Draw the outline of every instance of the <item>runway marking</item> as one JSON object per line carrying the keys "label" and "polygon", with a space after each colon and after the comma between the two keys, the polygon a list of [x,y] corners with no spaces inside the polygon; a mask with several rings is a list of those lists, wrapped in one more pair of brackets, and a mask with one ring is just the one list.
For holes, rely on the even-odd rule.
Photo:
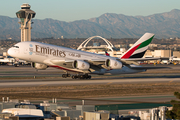
{"label": "runway marking", "polygon": [[48,84],[41,84],[43,85],[38,85],[41,86],[46,86]]}
{"label": "runway marking", "polygon": [[173,80],[172,80],[168,82],[173,82]]}
{"label": "runway marking", "polygon": [[106,84],[111,84],[113,82],[110,82]]}

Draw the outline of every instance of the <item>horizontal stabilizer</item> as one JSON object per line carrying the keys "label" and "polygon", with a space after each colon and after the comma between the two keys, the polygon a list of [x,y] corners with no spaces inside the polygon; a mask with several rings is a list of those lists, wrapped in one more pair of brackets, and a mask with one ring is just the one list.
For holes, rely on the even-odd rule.
{"label": "horizontal stabilizer", "polygon": [[130,68],[138,70],[149,69],[163,69],[167,68],[172,69],[169,67],[130,67]]}
{"label": "horizontal stabilizer", "polygon": [[129,58],[127,59],[121,59],[121,61],[145,61],[156,60],[160,60],[160,58]]}
{"label": "horizontal stabilizer", "polygon": [[145,61],[156,60],[160,60],[160,58],[130,58],[126,59],[122,59],[120,60],[124,65],[128,65],[132,64],[139,65],[138,61]]}

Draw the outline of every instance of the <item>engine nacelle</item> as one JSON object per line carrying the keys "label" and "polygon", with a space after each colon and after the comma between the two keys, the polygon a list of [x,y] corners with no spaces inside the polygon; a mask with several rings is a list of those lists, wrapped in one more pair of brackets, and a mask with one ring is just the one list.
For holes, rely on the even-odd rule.
{"label": "engine nacelle", "polygon": [[122,63],[119,61],[111,59],[107,59],[105,62],[106,67],[108,67],[112,69],[121,69],[122,67]]}
{"label": "engine nacelle", "polygon": [[80,60],[75,60],[72,64],[73,68],[79,69],[82,70],[88,70],[90,68],[90,64],[84,61]]}
{"label": "engine nacelle", "polygon": [[44,69],[48,68],[48,66],[44,64],[36,63],[32,62],[34,63],[31,63],[31,66],[36,69],[39,70],[46,70]]}

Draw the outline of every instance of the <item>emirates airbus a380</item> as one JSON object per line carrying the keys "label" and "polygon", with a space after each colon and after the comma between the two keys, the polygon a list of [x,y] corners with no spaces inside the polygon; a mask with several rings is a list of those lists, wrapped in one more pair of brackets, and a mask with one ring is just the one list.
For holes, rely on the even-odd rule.
{"label": "emirates airbus a380", "polygon": [[69,77],[72,75],[68,74],[71,72],[75,73],[72,76],[73,79],[80,78],[86,79],[90,79],[92,77],[88,74],[110,75],[121,74],[134,73],[146,71],[146,69],[150,69],[147,67],[138,66],[136,61],[146,60],[150,60],[146,58],[142,58],[148,48],[148,46],[151,42],[154,36],[154,34],[150,33],[145,33],[132,47],[123,54],[121,58],[117,58],[109,56],[102,55],[78,50],[59,46],[42,43],[29,41],[27,42],[20,42],[16,44],[8,50],[8,54],[13,57],[16,58],[31,62],[33,67],[39,70],[45,69],[48,67],[52,67],[64,70],[67,73],[62,75],[62,77]]}

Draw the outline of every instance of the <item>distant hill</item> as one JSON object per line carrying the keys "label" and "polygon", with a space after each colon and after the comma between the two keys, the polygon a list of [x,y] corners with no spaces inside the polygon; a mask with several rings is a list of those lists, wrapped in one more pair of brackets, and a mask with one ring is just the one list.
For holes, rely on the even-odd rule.
{"label": "distant hill", "polygon": [[[122,14],[106,13],[97,18],[93,18],[86,20],[79,20],[71,22],[66,22],[50,19],[39,20],[37,19],[33,19],[34,24],[32,24],[32,38],[42,38],[53,37],[57,38],[63,36],[66,38],[89,38],[87,37],[98,35],[107,38],[137,38],[141,36],[146,32],[150,32],[155,33],[155,38],[159,38],[180,37],[180,10],[176,9],[172,10],[172,11],[164,13],[155,14],[147,16],[127,16]],[[19,19],[17,18],[12,18],[5,16],[0,16],[0,39],[5,39],[10,37],[14,39],[20,39],[20,24],[18,24]]]}

